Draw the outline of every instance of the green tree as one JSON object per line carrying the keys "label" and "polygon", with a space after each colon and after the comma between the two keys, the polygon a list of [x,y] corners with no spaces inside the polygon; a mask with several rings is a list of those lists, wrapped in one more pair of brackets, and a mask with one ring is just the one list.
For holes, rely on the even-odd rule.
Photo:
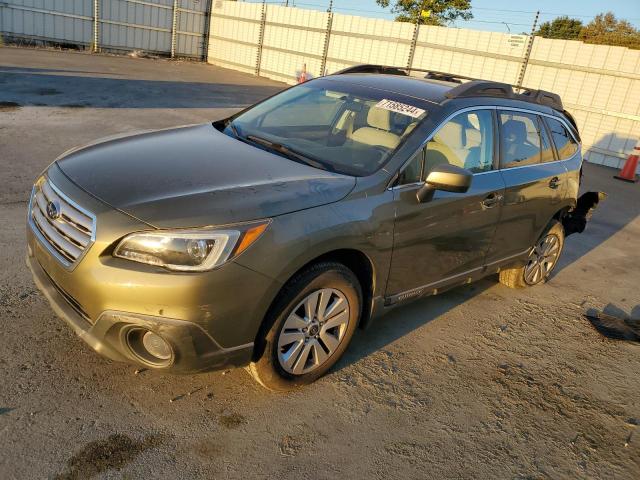
{"label": "green tree", "polygon": [[[391,6],[391,11],[396,14],[396,21],[416,22],[417,21],[421,24],[445,26],[458,19],[468,20],[474,17],[471,11],[471,0],[376,0],[377,3],[384,8]],[[422,10],[430,12],[428,16],[421,15]]]}
{"label": "green tree", "polygon": [[577,39],[583,26],[582,22],[579,20],[570,18],[567,16],[561,16],[551,21],[545,22],[541,24],[539,29],[535,33],[535,35],[547,38],[556,39],[573,40]]}
{"label": "green tree", "polygon": [[612,12],[598,14],[588,25],[582,28],[578,38],[586,43],[620,46],[636,49],[640,49],[640,31],[632,26],[627,20],[618,20]]}

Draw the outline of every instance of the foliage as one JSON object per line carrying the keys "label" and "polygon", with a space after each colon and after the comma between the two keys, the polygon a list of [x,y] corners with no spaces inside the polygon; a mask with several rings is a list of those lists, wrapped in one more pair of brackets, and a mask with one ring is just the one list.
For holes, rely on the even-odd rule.
{"label": "foliage", "polygon": [[581,29],[578,39],[588,43],[621,46],[637,49],[640,49],[640,31],[632,26],[627,20],[618,20],[612,12],[598,14],[592,22]]}
{"label": "foliage", "polygon": [[577,40],[583,25],[580,20],[570,18],[567,16],[562,16],[556,18],[553,20],[541,24],[539,29],[534,34],[546,38],[554,39]]}
{"label": "foliage", "polygon": [[[397,15],[395,20],[430,25],[446,26],[458,19],[469,20],[473,18],[471,11],[471,0],[376,0],[377,3],[384,8],[392,6],[391,11]],[[420,15],[423,10],[431,13],[427,17]]]}

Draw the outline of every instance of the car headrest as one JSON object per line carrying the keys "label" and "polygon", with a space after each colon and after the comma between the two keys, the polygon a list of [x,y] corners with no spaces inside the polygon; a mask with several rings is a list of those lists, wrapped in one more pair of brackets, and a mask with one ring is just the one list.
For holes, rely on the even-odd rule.
{"label": "car headrest", "polygon": [[438,143],[442,143],[453,149],[463,149],[464,145],[463,126],[457,122],[451,121],[443,126],[435,135],[434,138]]}
{"label": "car headrest", "polygon": [[525,123],[521,121],[512,119],[505,122],[502,127],[503,137],[509,141],[512,142],[524,143],[527,138],[527,131]]}
{"label": "car headrest", "polygon": [[469,148],[476,147],[481,144],[482,136],[481,132],[477,129],[473,128],[468,128],[465,130],[466,142],[466,147]]}
{"label": "car headrest", "polygon": [[375,107],[371,107],[368,112],[367,118],[367,122],[369,126],[380,129],[389,131],[391,127],[390,111],[384,109]]}

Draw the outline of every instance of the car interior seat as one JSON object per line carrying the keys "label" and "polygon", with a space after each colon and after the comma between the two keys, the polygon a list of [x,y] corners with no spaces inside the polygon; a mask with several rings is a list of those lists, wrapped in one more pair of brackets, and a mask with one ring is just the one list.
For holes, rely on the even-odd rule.
{"label": "car interior seat", "polygon": [[371,107],[367,114],[366,121],[366,125],[356,129],[350,134],[350,140],[368,145],[375,145],[384,147],[390,149],[394,149],[398,144],[400,140],[400,136],[389,131],[391,128],[391,112],[382,108]]}
{"label": "car interior seat", "polygon": [[433,167],[439,164],[447,163],[461,167],[464,167],[465,161],[468,151],[465,147],[463,135],[463,126],[459,123],[451,121],[443,126],[434,136],[432,140],[427,143],[425,171],[427,172],[431,171]]}
{"label": "car interior seat", "polygon": [[503,150],[504,159],[506,163],[517,162],[523,162],[531,159],[540,153],[538,148],[529,142],[528,138],[526,125],[523,121],[511,119],[505,122],[502,126]]}

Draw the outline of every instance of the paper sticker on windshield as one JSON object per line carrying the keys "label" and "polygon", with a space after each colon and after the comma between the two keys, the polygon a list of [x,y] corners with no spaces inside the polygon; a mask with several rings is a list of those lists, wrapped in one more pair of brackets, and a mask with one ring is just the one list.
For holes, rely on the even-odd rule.
{"label": "paper sticker on windshield", "polygon": [[418,108],[414,106],[390,100],[384,99],[380,101],[374,106],[380,108],[415,118],[419,117],[426,112],[425,110]]}

